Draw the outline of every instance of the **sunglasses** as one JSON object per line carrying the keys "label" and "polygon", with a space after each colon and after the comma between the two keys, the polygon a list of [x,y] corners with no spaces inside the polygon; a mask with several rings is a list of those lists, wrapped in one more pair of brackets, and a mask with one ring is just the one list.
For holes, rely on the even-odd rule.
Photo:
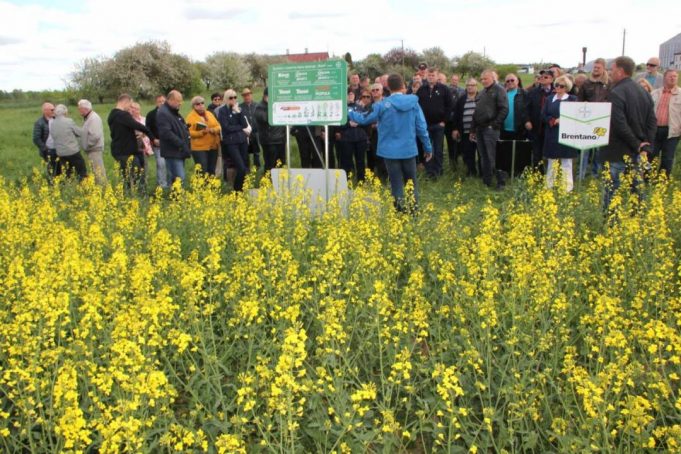
{"label": "sunglasses", "polygon": [[512,83],[516,81],[513,79],[508,79],[510,80],[506,80],[505,83]]}
{"label": "sunglasses", "polygon": [[217,97],[212,99],[214,101],[220,101],[223,99],[218,97]]}
{"label": "sunglasses", "polygon": [[381,89],[371,89],[372,92],[377,92],[382,91]]}
{"label": "sunglasses", "polygon": [[554,86],[557,88],[566,89],[567,87],[566,85],[560,84],[555,84]]}
{"label": "sunglasses", "polygon": [[232,96],[228,97],[228,99],[233,100],[233,99],[237,99],[237,97],[235,96]]}
{"label": "sunglasses", "polygon": [[655,67],[659,66],[657,64],[647,63],[646,66],[649,67]]}
{"label": "sunglasses", "polygon": [[202,102],[197,102],[193,105],[203,105],[206,103]]}

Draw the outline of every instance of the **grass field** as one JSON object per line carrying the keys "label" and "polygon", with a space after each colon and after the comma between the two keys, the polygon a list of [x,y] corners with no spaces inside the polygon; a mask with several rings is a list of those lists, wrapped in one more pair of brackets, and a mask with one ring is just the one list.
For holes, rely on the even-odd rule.
{"label": "grass field", "polygon": [[[590,178],[573,193],[545,189],[540,175],[528,175],[501,191],[490,191],[479,182],[450,171],[436,183],[421,179],[422,204],[417,217],[394,212],[387,190],[374,180],[356,190],[347,208],[332,203],[324,215],[311,215],[297,193],[276,195],[264,179],[256,196],[233,195],[215,181],[194,180],[171,195],[127,196],[119,184],[101,190],[90,181],[47,186],[35,167],[40,163],[30,134],[40,109],[0,107],[0,328],[0,448],[5,452],[287,452],[389,453],[490,452],[679,452],[681,448],[681,189],[676,181],[652,179],[640,198],[624,190],[613,201],[613,216],[603,217],[600,182]],[[111,106],[95,106],[104,119]]]}

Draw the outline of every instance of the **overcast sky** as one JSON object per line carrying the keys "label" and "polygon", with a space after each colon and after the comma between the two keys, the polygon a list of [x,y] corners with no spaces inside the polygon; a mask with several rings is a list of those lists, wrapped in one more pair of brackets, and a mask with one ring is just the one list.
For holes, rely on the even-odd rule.
{"label": "overcast sky", "polygon": [[575,66],[581,59],[581,47],[588,47],[587,59],[618,56],[622,48],[622,31],[626,28],[626,53],[640,63],[658,53],[660,44],[681,32],[681,9],[678,0],[632,1],[628,0],[566,1],[381,0],[303,1],[157,0],[0,0],[0,89],[62,89],[75,64],[87,57],[111,56],[119,49],[146,40],[167,40],[175,51],[199,60],[216,51],[254,52],[276,54],[304,52],[326,51],[341,56],[348,50],[356,61],[373,52],[383,53],[402,44],[417,51],[438,45],[451,57],[470,51],[484,52],[498,63],[556,61],[564,67]]}

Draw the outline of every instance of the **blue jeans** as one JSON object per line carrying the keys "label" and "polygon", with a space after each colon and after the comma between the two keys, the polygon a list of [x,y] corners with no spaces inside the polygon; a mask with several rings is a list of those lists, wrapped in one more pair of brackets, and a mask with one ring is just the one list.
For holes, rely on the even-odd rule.
{"label": "blue jeans", "polygon": [[428,125],[428,133],[432,144],[433,156],[430,161],[426,161],[425,165],[428,176],[433,177],[437,177],[443,175],[444,149],[443,151],[444,141],[444,127],[439,124]]}
{"label": "blue jeans", "polygon": [[156,162],[157,185],[166,190],[169,186],[165,158],[162,157],[160,153],[160,147],[153,147],[154,154]]}
{"label": "blue jeans", "polygon": [[484,184],[488,186],[492,186],[492,179],[495,172],[497,179],[497,186],[501,187],[506,183],[502,172],[496,171],[496,157],[497,143],[500,135],[500,131],[487,126],[486,128],[478,128],[476,131],[477,144],[482,166],[482,176]]}
{"label": "blue jeans", "polygon": [[223,143],[222,147],[223,151],[223,160],[227,157],[231,160],[236,170],[236,173],[234,183],[234,190],[242,192],[245,176],[248,171],[248,144],[245,142],[238,144],[227,144]]}
{"label": "blue jeans", "polygon": [[668,138],[669,128],[665,126],[666,127],[657,127],[653,152],[649,158],[651,161],[655,158],[660,157],[661,165],[661,169],[665,172],[667,177],[669,177],[673,167],[676,148],[679,142],[679,137]]}
{"label": "blue jeans", "polygon": [[183,184],[185,179],[185,174],[184,159],[178,158],[165,158],[168,177],[168,180],[171,186],[177,178],[179,178]]}
{"label": "blue jeans", "polygon": [[639,195],[639,199],[643,197],[640,191],[640,181],[642,177],[640,173],[639,174],[638,164],[626,164],[623,162],[610,162],[609,164],[610,182],[605,182],[604,191],[604,212],[608,214],[609,207],[615,192],[618,190],[621,185],[621,179],[622,175],[632,172],[635,172],[631,188],[631,192]]}
{"label": "blue jeans", "polygon": [[414,205],[418,204],[418,196],[416,174],[417,172],[416,157],[404,159],[392,159],[384,158],[385,163],[391,186],[391,192],[395,200],[395,207],[400,211],[404,211],[406,207],[405,202],[404,185],[407,180],[412,180],[414,189]]}

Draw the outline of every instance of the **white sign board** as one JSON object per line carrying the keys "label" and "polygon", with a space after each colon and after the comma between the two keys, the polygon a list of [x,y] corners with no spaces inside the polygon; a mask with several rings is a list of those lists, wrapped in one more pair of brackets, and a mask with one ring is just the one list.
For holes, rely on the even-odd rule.
{"label": "white sign board", "polygon": [[609,142],[611,111],[611,103],[560,102],[559,142],[560,144],[581,150],[596,148],[607,145]]}
{"label": "white sign board", "polygon": [[280,195],[290,191],[294,192],[303,191],[305,194],[305,202],[312,212],[316,212],[329,200],[334,196],[339,197],[348,195],[348,185],[347,176],[344,170],[338,169],[305,169],[293,168],[289,169],[273,168],[271,172],[272,184],[275,191]]}

